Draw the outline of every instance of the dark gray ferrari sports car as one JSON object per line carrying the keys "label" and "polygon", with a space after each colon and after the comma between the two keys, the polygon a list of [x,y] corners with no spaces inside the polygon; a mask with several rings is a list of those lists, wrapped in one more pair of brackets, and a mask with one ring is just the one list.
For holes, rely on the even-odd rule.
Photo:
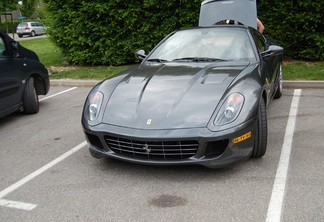
{"label": "dark gray ferrari sports car", "polygon": [[[94,87],[89,94],[85,103],[82,119],[82,124],[91,154],[97,158],[108,157],[136,163],[152,165],[174,165],[197,164],[212,168],[223,167],[227,166],[250,157],[261,157],[265,154],[267,145],[267,118],[266,109],[272,99],[281,97],[283,88],[282,73],[282,63],[283,49],[273,41],[260,34],[255,28],[245,25],[245,21],[233,19],[234,23],[229,24],[215,18],[212,24],[173,32],[163,39],[147,56],[143,50],[136,52],[137,57],[143,59],[140,65],[103,81]],[[206,5],[221,1],[205,1],[201,4],[203,12]],[[202,15],[200,21],[205,20]]]}

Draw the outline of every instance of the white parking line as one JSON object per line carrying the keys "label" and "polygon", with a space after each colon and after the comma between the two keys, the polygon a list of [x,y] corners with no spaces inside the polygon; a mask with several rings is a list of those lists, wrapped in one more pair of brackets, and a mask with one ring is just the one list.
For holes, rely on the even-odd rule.
{"label": "white parking line", "polygon": [[45,97],[41,99],[38,100],[41,101],[54,97],[62,94],[73,90],[76,89],[77,89],[77,87],[73,87],[73,88],[68,89],[58,93]]}
{"label": "white parking line", "polygon": [[266,222],[280,222],[282,217],[282,211],[286,184],[290,158],[293,138],[299,102],[302,91],[301,89],[295,89],[294,94],[291,105],[290,110],[289,116],[286,128],[282,149],[278,166],[271,197],[269,204],[267,215]]}
{"label": "white parking line", "polygon": [[6,200],[2,198],[22,186],[39,175],[55,165],[71,155],[76,152],[82,148],[87,144],[86,141],[85,141],[80,144],[76,146],[69,151],[37,170],[22,179],[9,187],[0,192],[0,206],[16,208],[17,209],[31,210],[37,206],[37,205],[25,203]]}
{"label": "white parking line", "polygon": [[34,209],[37,205],[33,204],[26,203],[14,201],[2,199],[0,199],[0,206],[4,206],[6,207],[18,209],[23,210],[30,211]]}

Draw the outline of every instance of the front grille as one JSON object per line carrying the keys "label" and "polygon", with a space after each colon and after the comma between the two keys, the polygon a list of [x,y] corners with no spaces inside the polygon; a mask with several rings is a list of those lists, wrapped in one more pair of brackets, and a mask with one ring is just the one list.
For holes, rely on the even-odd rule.
{"label": "front grille", "polygon": [[115,152],[123,155],[136,157],[141,158],[159,160],[171,160],[186,159],[191,157],[195,155],[198,149],[198,141],[149,141],[133,140],[116,137],[106,136],[105,139],[108,146],[111,150]]}

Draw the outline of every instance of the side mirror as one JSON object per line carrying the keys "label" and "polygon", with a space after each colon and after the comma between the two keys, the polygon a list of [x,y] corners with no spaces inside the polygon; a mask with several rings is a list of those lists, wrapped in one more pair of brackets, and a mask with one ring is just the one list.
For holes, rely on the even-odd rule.
{"label": "side mirror", "polygon": [[260,54],[263,56],[263,57],[273,55],[277,55],[283,53],[283,48],[279,46],[275,45],[270,45],[268,49],[268,50],[265,51]]}
{"label": "side mirror", "polygon": [[19,48],[19,43],[16,41],[12,41],[11,45],[12,43],[12,49],[14,50],[18,50]]}
{"label": "side mirror", "polygon": [[19,43],[17,41],[13,41],[12,43],[11,41],[12,49],[13,57],[19,57],[20,56],[19,51]]}
{"label": "side mirror", "polygon": [[136,51],[135,53],[135,57],[142,60],[146,58],[147,55],[146,55],[145,51],[141,49],[141,50]]}

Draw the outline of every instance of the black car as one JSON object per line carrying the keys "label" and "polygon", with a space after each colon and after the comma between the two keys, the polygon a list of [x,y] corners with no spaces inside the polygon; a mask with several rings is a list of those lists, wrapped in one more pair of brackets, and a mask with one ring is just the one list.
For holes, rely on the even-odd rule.
{"label": "black car", "polygon": [[49,80],[48,71],[40,61],[36,53],[23,47],[17,42],[15,41],[2,31],[0,29],[0,108],[0,118],[16,111],[23,111],[28,114],[33,114],[39,112],[39,104],[38,95],[46,95],[48,92],[50,87]]}
{"label": "black car", "polygon": [[[142,49],[135,54],[143,60],[140,65],[103,81],[92,89],[85,103],[82,119],[82,124],[91,154],[97,158],[108,157],[136,163],[152,165],[174,165],[197,164],[213,168],[227,166],[250,157],[261,157],[265,154],[267,145],[267,117],[266,108],[274,97],[279,99],[282,94],[282,65],[283,49],[273,41],[260,34],[256,29],[256,15],[252,21],[255,27],[247,26],[244,18],[239,21],[234,15],[231,19],[235,22],[229,24],[225,21],[214,18],[211,24],[173,32],[164,39],[147,55]],[[202,12],[206,5],[218,4],[222,1],[203,1]],[[207,21],[204,16],[200,17],[201,24]],[[215,13],[208,8],[208,13]]]}

